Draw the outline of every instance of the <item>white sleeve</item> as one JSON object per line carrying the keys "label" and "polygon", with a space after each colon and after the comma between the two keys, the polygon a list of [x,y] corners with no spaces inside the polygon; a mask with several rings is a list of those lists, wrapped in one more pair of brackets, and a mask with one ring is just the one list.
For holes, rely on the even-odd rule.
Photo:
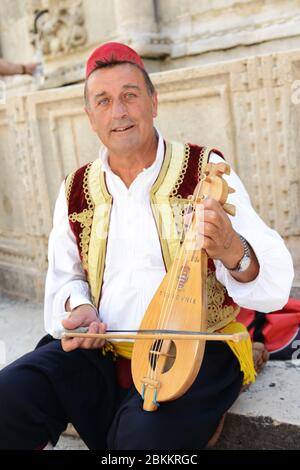
{"label": "white sleeve", "polygon": [[54,210],[53,227],[49,237],[48,252],[48,270],[46,278],[45,290],[44,313],[44,323],[46,331],[50,334],[55,337],[57,332],[62,329],[61,321],[67,317],[70,313],[65,311],[65,303],[70,296],[70,305],[72,309],[81,304],[91,304],[89,288],[84,271],[81,264],[75,237],[69,225],[64,183],[62,183]]}
{"label": "white sleeve", "polygon": [[[263,312],[269,312],[279,310],[287,303],[292,285],[294,274],[292,258],[283,240],[276,231],[268,227],[258,215],[252,207],[249,196],[241,181],[235,172],[233,170],[230,175],[224,177],[228,183],[230,187],[234,188],[236,192],[229,195],[228,202],[236,206],[236,213],[235,217],[229,216],[234,229],[246,239],[254,251],[258,260],[260,266],[258,275],[256,279],[248,283],[241,283],[234,279],[229,272],[220,261],[215,260],[216,272],[216,277],[226,288],[229,294],[237,304],[243,307]],[[216,163],[223,161],[218,155],[212,154],[210,161]]]}

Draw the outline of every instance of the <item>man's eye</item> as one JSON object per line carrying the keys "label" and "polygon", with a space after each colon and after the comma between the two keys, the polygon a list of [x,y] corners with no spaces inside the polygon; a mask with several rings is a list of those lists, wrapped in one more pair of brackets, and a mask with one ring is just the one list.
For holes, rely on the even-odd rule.
{"label": "man's eye", "polygon": [[109,101],[108,98],[103,98],[105,99],[102,99],[98,101],[98,105],[104,106],[108,104]]}
{"label": "man's eye", "polygon": [[126,93],[125,96],[126,99],[130,99],[135,97],[136,95],[133,93]]}

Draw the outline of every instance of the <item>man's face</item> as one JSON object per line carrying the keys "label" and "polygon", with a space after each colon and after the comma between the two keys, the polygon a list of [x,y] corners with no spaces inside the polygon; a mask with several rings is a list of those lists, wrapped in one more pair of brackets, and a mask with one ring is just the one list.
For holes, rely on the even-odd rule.
{"label": "man's face", "polygon": [[88,115],[93,129],[97,134],[105,146],[112,152],[116,154],[138,151],[142,150],[145,145],[153,139],[153,119],[157,114],[157,95],[150,96],[142,73],[138,68],[129,64],[121,64],[108,68],[98,69],[92,73],[88,80],[88,88],[87,93],[89,105],[86,109]]}

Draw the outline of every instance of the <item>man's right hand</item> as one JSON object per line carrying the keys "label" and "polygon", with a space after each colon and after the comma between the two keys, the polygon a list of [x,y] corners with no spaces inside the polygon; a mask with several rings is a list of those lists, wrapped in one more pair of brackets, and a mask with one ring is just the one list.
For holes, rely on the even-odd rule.
{"label": "man's right hand", "polygon": [[[106,325],[100,321],[94,308],[94,307],[89,304],[85,304],[77,307],[71,311],[68,318],[62,321],[62,324],[65,329],[69,329],[73,330],[79,327],[88,327],[88,333],[105,333],[106,329]],[[78,337],[74,338],[64,338],[61,342],[63,350],[67,352],[74,350],[78,348],[89,349],[95,349],[100,348],[104,345],[105,341],[104,339],[90,338],[85,339],[83,338]]]}

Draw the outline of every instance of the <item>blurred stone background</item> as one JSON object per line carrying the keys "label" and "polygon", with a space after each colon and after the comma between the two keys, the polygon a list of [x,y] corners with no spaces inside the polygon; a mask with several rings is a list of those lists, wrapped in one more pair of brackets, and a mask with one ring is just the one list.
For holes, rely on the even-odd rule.
{"label": "blurred stone background", "polygon": [[47,241],[52,222],[52,212],[60,183],[67,174],[80,165],[97,157],[99,143],[91,131],[83,109],[83,82],[85,59],[97,45],[110,40],[124,42],[136,49],[142,56],[158,90],[160,103],[157,124],[166,138],[214,146],[222,150],[229,162],[242,178],[261,217],[283,236],[293,256],[296,273],[293,291],[296,296],[300,289],[300,164],[300,0],[75,0],[0,0],[0,55],[9,61],[30,62],[37,51],[43,54],[44,74],[42,78],[19,76],[1,78],[2,96],[0,107],[0,154],[1,158],[0,187],[0,284],[2,293],[37,302],[42,301],[47,263]]}

